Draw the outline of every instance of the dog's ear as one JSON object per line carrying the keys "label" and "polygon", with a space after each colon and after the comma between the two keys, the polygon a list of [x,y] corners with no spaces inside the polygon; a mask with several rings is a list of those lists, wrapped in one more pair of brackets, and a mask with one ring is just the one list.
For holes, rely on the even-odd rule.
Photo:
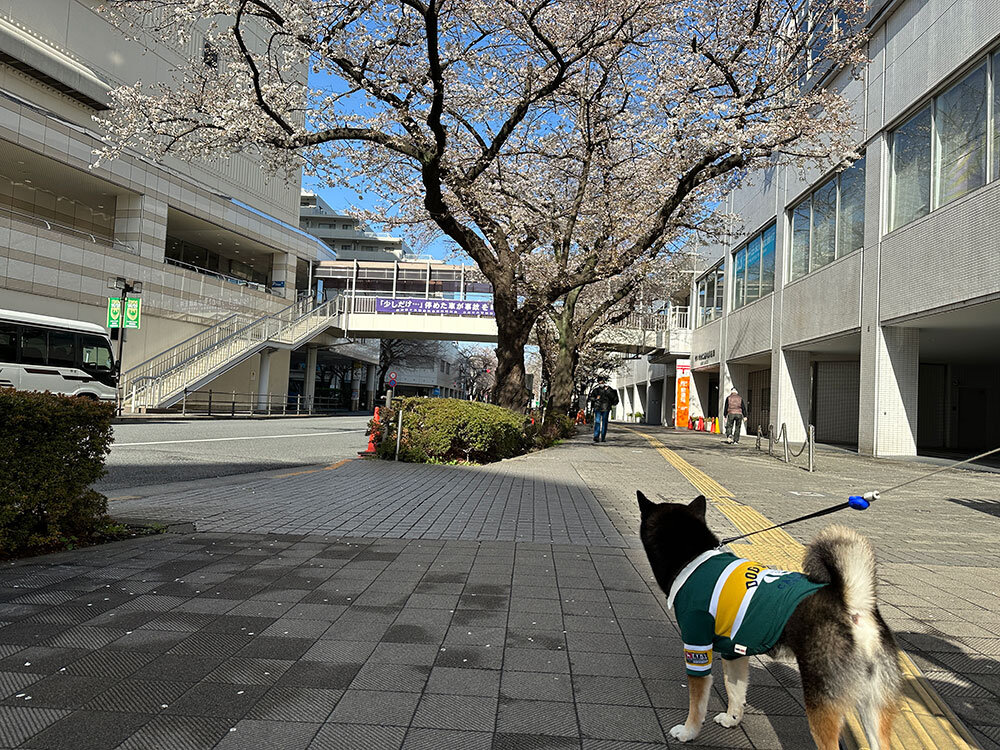
{"label": "dog's ear", "polygon": [[690,512],[704,523],[706,519],[707,501],[704,495],[700,495],[687,506]]}
{"label": "dog's ear", "polygon": [[655,509],[656,504],[649,500],[642,492],[637,490],[637,496],[641,517],[645,518]]}

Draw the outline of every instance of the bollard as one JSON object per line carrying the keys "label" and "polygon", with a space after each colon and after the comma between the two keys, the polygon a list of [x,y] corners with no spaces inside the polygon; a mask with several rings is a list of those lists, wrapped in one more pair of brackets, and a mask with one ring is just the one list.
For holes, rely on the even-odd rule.
{"label": "bollard", "polygon": [[768,452],[769,456],[773,456],[774,434],[774,428],[773,424],[769,424],[768,431]]}
{"label": "bollard", "polygon": [[789,450],[787,432],[787,427],[786,423],[782,423],[782,437],[784,456],[784,461],[786,464],[790,462]]}
{"label": "bollard", "polygon": [[403,415],[402,410],[399,410],[398,413],[397,436],[396,440],[395,461],[398,461],[400,447],[402,427],[403,419]]}
{"label": "bollard", "polygon": [[231,411],[231,416],[235,416],[236,393],[235,390],[232,392]]}
{"label": "bollard", "polygon": [[183,392],[182,403],[182,416],[186,416],[186,404],[187,388],[185,387]]}
{"label": "bollard", "polygon": [[210,389],[208,393],[208,401],[207,410],[208,416],[212,416],[212,409],[213,391]]}
{"label": "bollard", "polygon": [[808,469],[810,473],[814,472],[815,452],[814,450],[815,446],[815,427],[811,423],[808,427]]}

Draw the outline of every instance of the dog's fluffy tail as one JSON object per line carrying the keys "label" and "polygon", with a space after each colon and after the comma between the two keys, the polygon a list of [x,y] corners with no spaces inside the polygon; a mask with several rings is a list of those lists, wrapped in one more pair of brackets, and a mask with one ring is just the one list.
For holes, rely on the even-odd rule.
{"label": "dog's fluffy tail", "polygon": [[845,526],[831,526],[819,533],[807,548],[804,560],[804,571],[810,579],[829,583],[829,587],[844,605],[845,624],[849,624],[854,650],[845,649],[841,656],[845,663],[855,667],[851,672],[856,678],[845,692],[853,697],[859,709],[865,732],[872,750],[888,750],[892,723],[897,709],[902,679],[895,642],[890,631],[879,613],[876,598],[876,571],[874,550],[867,538]]}
{"label": "dog's fluffy tail", "polygon": [[847,610],[852,615],[872,614],[877,607],[876,598],[875,557],[873,548],[865,537],[848,527],[835,525],[828,527],[819,533],[808,546],[804,560],[804,571],[811,580],[829,583],[833,589],[839,592]]}

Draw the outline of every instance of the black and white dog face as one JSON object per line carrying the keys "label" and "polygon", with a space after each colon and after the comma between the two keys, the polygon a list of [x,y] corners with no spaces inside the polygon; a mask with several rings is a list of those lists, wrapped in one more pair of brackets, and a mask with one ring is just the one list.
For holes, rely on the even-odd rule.
{"label": "black and white dog face", "polygon": [[689,504],[677,503],[653,503],[641,491],[637,491],[641,519],[640,526],[640,536],[651,567],[658,583],[664,592],[668,592],[673,581],[685,564],[703,552],[718,546],[719,541],[706,524],[707,499],[701,494]]}

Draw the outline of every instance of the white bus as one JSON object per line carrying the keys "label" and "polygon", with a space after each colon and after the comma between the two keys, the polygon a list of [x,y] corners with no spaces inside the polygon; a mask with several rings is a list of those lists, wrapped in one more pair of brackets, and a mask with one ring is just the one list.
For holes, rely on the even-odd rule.
{"label": "white bus", "polygon": [[72,320],[0,309],[0,386],[29,391],[47,391],[57,394],[113,401],[117,399],[117,375],[112,346],[106,329],[94,324]]}

